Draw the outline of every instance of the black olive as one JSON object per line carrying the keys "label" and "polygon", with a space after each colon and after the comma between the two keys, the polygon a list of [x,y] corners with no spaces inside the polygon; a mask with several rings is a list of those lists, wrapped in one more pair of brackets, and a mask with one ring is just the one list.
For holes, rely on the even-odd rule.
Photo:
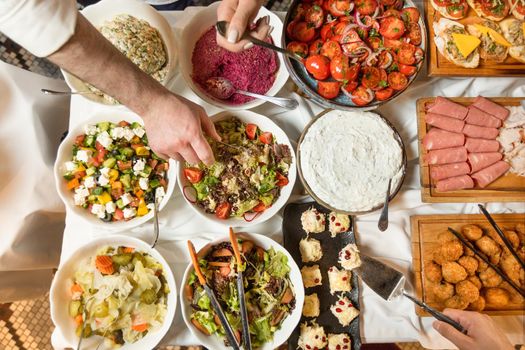
{"label": "black olive", "polygon": [[112,214],[106,213],[105,217],[100,219],[103,221],[106,222],[111,222],[112,220]]}

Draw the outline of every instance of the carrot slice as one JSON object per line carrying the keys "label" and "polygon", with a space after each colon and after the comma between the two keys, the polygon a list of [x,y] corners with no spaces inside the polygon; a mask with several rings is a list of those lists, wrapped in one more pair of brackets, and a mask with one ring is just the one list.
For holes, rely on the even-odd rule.
{"label": "carrot slice", "polygon": [[136,248],[130,247],[123,247],[122,251],[125,253],[133,253],[135,249]]}
{"label": "carrot slice", "polygon": [[194,326],[201,332],[206,335],[210,335],[210,332],[201,324],[196,319],[192,319],[191,321]]}
{"label": "carrot slice", "polygon": [[74,320],[76,325],[78,326],[82,324],[83,323],[83,319],[82,314],[78,314],[80,315],[75,316]]}
{"label": "carrot slice", "polygon": [[224,267],[230,267],[230,262],[222,262],[212,261],[208,263],[209,266]]}
{"label": "carrot slice", "polygon": [[96,262],[95,260],[96,268],[103,274],[113,274],[114,271],[113,262],[110,256],[105,255],[101,255],[96,257]]}
{"label": "carrot slice", "polygon": [[143,332],[147,330],[148,328],[148,324],[146,323],[142,323],[140,324],[136,324],[131,327],[132,329],[138,332]]}
{"label": "carrot slice", "polygon": [[79,180],[76,178],[73,179],[67,182],[67,189],[69,190],[77,188],[79,185]]}
{"label": "carrot slice", "polygon": [[80,293],[81,295],[83,292],[83,290],[81,286],[77,283],[76,283],[72,285],[70,290],[72,294]]}

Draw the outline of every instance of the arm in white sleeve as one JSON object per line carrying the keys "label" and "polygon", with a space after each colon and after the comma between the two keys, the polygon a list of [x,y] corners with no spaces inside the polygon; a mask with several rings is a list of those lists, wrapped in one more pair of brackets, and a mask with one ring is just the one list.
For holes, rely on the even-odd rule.
{"label": "arm in white sleeve", "polygon": [[14,41],[35,55],[41,57],[46,57],[58,50],[69,40],[74,33],[78,13],[75,0],[0,0],[0,31]]}

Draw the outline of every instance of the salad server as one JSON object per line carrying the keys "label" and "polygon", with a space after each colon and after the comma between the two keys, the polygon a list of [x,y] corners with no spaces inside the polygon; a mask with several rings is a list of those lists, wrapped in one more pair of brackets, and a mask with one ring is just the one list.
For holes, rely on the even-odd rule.
{"label": "salad server", "polygon": [[230,226],[229,232],[231,244],[234,251],[235,257],[237,264],[237,287],[243,331],[242,333],[243,343],[243,348],[246,350],[252,350],[251,342],[248,317],[247,313],[245,296],[243,272],[244,268],[241,258],[240,252],[238,244],[237,238],[232,228]]}
{"label": "salad server", "polygon": [[226,337],[230,345],[236,350],[240,350],[240,347],[234,334],[233,330],[226,317],[223,310],[216,297],[212,289],[208,286],[207,281],[200,268],[196,251],[194,246],[192,242],[188,240],[187,243],[190,255],[195,272],[198,278],[199,282],[203,287],[207,294],[210,299],[212,306],[218,317],[225,331]]}

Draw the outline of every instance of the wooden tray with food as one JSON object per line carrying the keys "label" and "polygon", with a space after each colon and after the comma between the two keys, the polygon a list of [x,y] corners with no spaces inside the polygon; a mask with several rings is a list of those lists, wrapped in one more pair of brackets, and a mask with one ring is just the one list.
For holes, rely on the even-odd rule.
{"label": "wooden tray with food", "polygon": [[[459,241],[453,234],[448,231],[449,227],[455,230],[485,253],[492,263],[496,265],[513,281],[523,289],[525,285],[525,273],[510,253],[485,217],[479,214],[455,214],[451,215],[424,215],[411,217],[412,249],[416,296],[436,309],[441,310],[446,307],[481,311],[491,315],[514,315],[523,314],[525,307],[525,299],[514,289]],[[525,256],[525,214],[498,214],[492,216],[523,260]],[[421,316],[431,316],[418,307],[415,312]]]}
{"label": "wooden tray with food", "polygon": [[418,137],[422,201],[427,202],[496,202],[525,201],[525,139],[520,135],[525,135],[525,110],[520,105],[521,98],[456,98],[431,97],[418,99],[417,105]]}
{"label": "wooden tray with food", "polygon": [[358,350],[361,346],[359,326],[359,289],[356,275],[350,271],[360,263],[359,253],[355,244],[355,223],[352,217],[345,214],[337,214],[326,209],[314,202],[306,203],[290,203],[284,209],[283,230],[284,245],[300,267],[306,294],[302,317],[299,325],[288,340],[288,349],[295,350],[299,348],[304,350],[329,348],[345,350]]}
{"label": "wooden tray with food", "polygon": [[429,65],[429,75],[434,76],[522,76],[525,69],[525,3],[520,0],[495,0],[491,1],[477,0],[426,0],[425,5],[426,18],[429,31],[430,50]]}

